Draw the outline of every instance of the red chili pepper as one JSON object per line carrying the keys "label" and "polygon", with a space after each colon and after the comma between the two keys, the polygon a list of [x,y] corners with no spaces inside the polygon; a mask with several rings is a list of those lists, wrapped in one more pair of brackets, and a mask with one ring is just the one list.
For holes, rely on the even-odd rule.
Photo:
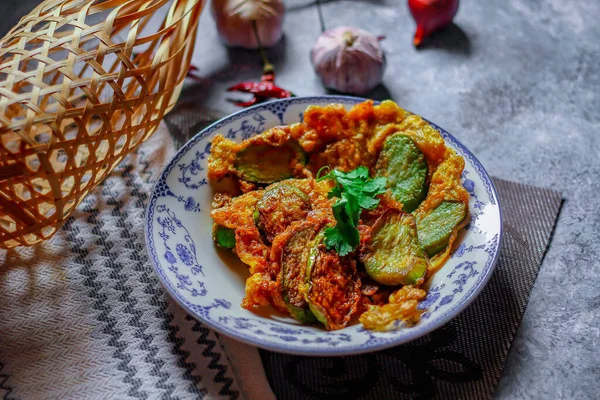
{"label": "red chili pepper", "polygon": [[458,10],[459,4],[459,0],[408,0],[409,9],[417,24],[416,32],[412,43],[417,47],[422,44],[424,38],[428,36],[435,31],[451,24],[454,17]]}
{"label": "red chili pepper", "polygon": [[191,64],[186,75],[186,77],[190,78],[194,80],[202,82],[204,80],[196,73],[200,70],[198,68]]}
{"label": "red chili pepper", "polygon": [[[263,62],[263,73],[259,82],[245,81],[228,88],[227,91],[231,92],[233,91],[253,94],[252,99],[246,102],[240,101],[234,101],[234,104],[241,107],[246,107],[266,101],[273,98],[279,99],[293,97],[293,93],[275,85],[275,73],[272,65],[267,58],[259,38],[256,25],[256,21],[252,21],[255,36],[259,45],[259,49]],[[191,64],[186,76],[198,81],[204,81],[201,77],[196,74],[199,69]]]}
{"label": "red chili pepper", "polygon": [[270,64],[266,64],[265,69],[260,82],[245,81],[228,88],[227,91],[233,91],[247,93],[251,93],[254,95],[252,99],[246,102],[237,101],[234,104],[238,106],[245,107],[260,103],[272,98],[288,98],[293,96],[292,93],[275,85],[275,74]]}

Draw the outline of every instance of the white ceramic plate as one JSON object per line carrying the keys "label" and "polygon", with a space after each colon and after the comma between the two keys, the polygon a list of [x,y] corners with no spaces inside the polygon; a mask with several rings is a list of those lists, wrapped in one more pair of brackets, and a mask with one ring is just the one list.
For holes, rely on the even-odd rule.
{"label": "white ceramic plate", "polygon": [[163,171],[152,192],[146,215],[146,243],[155,270],[165,287],[175,300],[191,314],[215,330],[238,340],[273,351],[310,355],[347,355],[372,351],[409,342],[443,325],[458,314],[470,304],[489,280],[497,260],[502,236],[501,210],[493,183],[482,166],[469,150],[450,134],[438,127],[448,145],[464,157],[466,164],[462,183],[471,195],[470,208],[472,220],[459,239],[453,257],[427,282],[428,294],[420,306],[427,310],[417,326],[384,333],[365,331],[358,322],[341,330],[329,332],[318,326],[302,326],[290,317],[265,312],[256,314],[240,307],[248,270],[233,254],[216,248],[211,237],[212,221],[209,214],[214,193],[206,178],[207,162],[212,139],[217,132],[237,141],[244,140],[273,126],[298,122],[307,106],[340,103],[349,108],[365,99],[340,96],[320,96],[288,99],[263,104],[238,112],[215,123],[198,134],[179,150]]}

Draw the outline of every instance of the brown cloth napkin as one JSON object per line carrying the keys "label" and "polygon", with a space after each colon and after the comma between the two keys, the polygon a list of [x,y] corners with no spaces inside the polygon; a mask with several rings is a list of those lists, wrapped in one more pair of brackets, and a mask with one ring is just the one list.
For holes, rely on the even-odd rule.
{"label": "brown cloth napkin", "polygon": [[[499,261],[493,276],[477,300],[454,320],[428,335],[411,343],[374,353],[347,357],[316,357],[294,356],[260,350],[267,377],[276,396],[281,399],[430,399],[490,399],[498,383],[512,342],[523,315],[552,233],[562,202],[561,193],[495,178],[494,182],[498,190],[503,211],[504,236]],[[190,103],[182,103],[164,119],[179,147],[193,135],[223,115],[217,111],[201,109]]]}

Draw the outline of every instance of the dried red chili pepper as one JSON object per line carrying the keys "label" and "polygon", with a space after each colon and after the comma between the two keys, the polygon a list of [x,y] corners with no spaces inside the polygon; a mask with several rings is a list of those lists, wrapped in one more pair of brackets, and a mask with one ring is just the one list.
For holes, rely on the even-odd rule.
{"label": "dried red chili pepper", "polygon": [[239,92],[250,93],[254,95],[252,99],[246,102],[238,101],[234,103],[236,106],[246,107],[263,102],[272,98],[288,98],[294,95],[290,92],[275,85],[275,74],[272,68],[271,64],[266,64],[260,82],[246,81],[237,84],[227,89],[227,91],[235,91]]}
{"label": "dried red chili pepper", "polygon": [[[266,101],[273,98],[279,99],[293,97],[293,93],[275,85],[275,74],[273,66],[268,60],[258,37],[255,20],[253,24],[264,66],[260,82],[248,81],[241,82],[228,88],[227,91],[232,92],[236,92],[249,93],[253,94],[253,98],[248,101],[235,101],[234,104],[241,107],[246,107]],[[198,68],[191,64],[186,76],[197,81],[203,82],[203,78],[197,75]]]}
{"label": "dried red chili pepper", "polygon": [[197,81],[203,81],[202,77],[196,74],[199,70],[198,68],[191,64],[186,75],[186,77],[190,78]]}
{"label": "dried red chili pepper", "polygon": [[273,98],[288,98],[294,95],[290,92],[275,85],[275,73],[272,64],[268,61],[259,37],[256,25],[256,21],[253,21],[253,25],[254,33],[256,37],[263,62],[263,73],[259,82],[249,81],[245,81],[237,84],[227,89],[227,91],[231,92],[233,91],[253,94],[253,98],[247,102],[239,101],[233,103],[238,106],[246,107],[266,101]]}

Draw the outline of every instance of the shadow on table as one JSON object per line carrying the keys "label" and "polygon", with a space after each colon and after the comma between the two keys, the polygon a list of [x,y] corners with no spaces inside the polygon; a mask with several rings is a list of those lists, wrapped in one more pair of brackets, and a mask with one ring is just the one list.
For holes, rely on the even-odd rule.
{"label": "shadow on table", "polygon": [[[227,47],[227,52],[229,63],[233,65],[240,65],[247,64],[259,66],[261,69],[262,61],[260,53],[257,49],[246,49],[239,47]],[[270,62],[276,66],[284,57],[287,40],[285,33],[280,40],[275,45],[265,48],[265,52]]]}
{"label": "shadow on table", "polygon": [[[358,96],[356,97],[362,97],[379,101],[388,100],[393,100],[391,94],[387,88],[384,84],[379,84],[371,91],[364,95]],[[327,95],[355,96],[351,94],[344,93],[331,89],[327,89]]]}
{"label": "shadow on table", "polygon": [[431,36],[427,37],[419,48],[419,51],[426,51],[431,49],[442,50],[465,56],[470,56],[471,52],[471,42],[464,30],[454,23],[450,25],[450,26],[432,34]]}
{"label": "shadow on table", "polygon": [[[176,107],[187,106],[194,104],[198,107],[201,105],[205,105],[205,101],[209,98],[215,84],[219,82],[228,82],[259,81],[262,74],[263,64],[261,56],[259,51],[255,49],[251,50],[238,47],[226,47],[228,61],[218,68],[208,73],[204,71],[196,71],[195,76],[190,83],[185,85],[182,91]],[[285,34],[278,43],[265,49],[266,54],[269,60],[274,66],[277,73],[284,59],[286,44]],[[249,95],[245,96],[244,94],[232,93],[231,98],[232,101],[243,98],[248,99]]]}
{"label": "shadow on table", "polygon": [[[286,8],[286,11],[289,12],[299,11],[308,8],[312,7],[316,7],[317,2],[315,1],[311,1],[306,3],[302,4],[293,5],[289,7]],[[361,2],[373,4],[375,3],[379,4],[383,4],[385,0],[350,0],[350,2]],[[322,6],[324,4],[340,1],[338,0],[322,0],[321,2]]]}
{"label": "shadow on table", "polygon": [[393,100],[391,94],[387,88],[384,84],[379,84],[379,85],[375,87],[371,93],[369,93],[367,97],[371,99],[379,101],[388,100]]}

